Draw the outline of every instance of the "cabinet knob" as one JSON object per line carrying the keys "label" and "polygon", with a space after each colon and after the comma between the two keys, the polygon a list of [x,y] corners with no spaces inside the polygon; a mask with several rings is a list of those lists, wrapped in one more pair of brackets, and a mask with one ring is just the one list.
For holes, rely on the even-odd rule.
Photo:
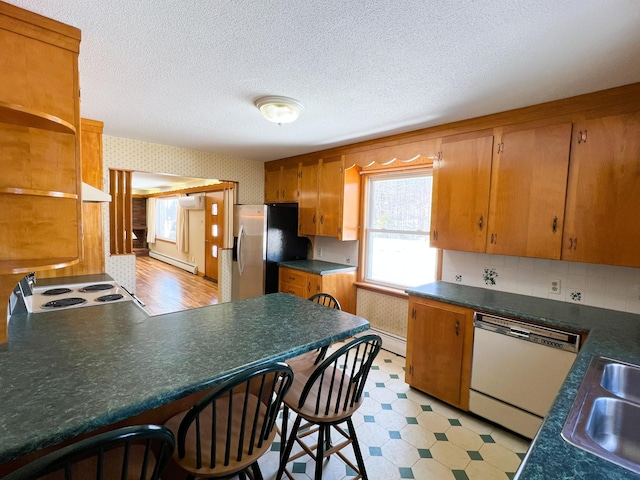
{"label": "cabinet knob", "polygon": [[555,233],[557,232],[558,221],[558,217],[556,216],[554,216],[552,224],[552,232]]}
{"label": "cabinet knob", "polygon": [[460,330],[460,321],[458,320],[456,320],[455,328],[455,332],[456,336],[459,336]]}
{"label": "cabinet knob", "polygon": [[481,230],[483,229],[483,215],[480,215],[478,223],[478,227],[480,231]]}

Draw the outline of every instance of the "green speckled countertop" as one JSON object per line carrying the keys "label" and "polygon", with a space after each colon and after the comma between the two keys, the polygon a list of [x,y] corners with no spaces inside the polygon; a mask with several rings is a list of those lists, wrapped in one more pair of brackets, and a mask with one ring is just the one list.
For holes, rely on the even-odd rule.
{"label": "green speckled countertop", "polygon": [[0,464],[84,433],[103,427],[209,387],[234,372],[264,362],[282,360],[313,349],[329,341],[339,340],[368,329],[370,325],[365,319],[282,293],[276,293],[255,298],[150,317],[132,301],[45,313],[13,315],[9,323],[8,342],[0,347]]}
{"label": "green speckled countertop", "polygon": [[640,316],[627,313],[508,293],[492,291],[487,289],[463,286],[445,282],[436,282],[431,284],[405,290],[410,295],[442,301],[487,312],[505,315],[550,325],[568,328],[589,333],[587,340],[583,345],[571,370],[531,446],[516,476],[519,480],[564,479],[639,479],[639,475],[571,445],[562,439],[560,434],[573,401],[593,355],[604,356],[640,365]]}
{"label": "green speckled countertop", "polygon": [[279,266],[291,268],[314,274],[323,275],[353,271],[357,270],[357,267],[329,262],[318,260],[312,260],[302,260],[282,261],[278,263]]}

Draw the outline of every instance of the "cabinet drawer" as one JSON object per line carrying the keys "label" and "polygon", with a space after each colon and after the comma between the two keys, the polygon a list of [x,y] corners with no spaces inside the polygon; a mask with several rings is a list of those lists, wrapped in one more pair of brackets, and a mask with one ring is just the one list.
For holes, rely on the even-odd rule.
{"label": "cabinet drawer", "polygon": [[291,294],[298,297],[305,298],[306,289],[306,285],[298,285],[290,283],[284,283],[280,283],[279,291],[285,293]]}
{"label": "cabinet drawer", "polygon": [[280,268],[280,282],[292,285],[300,286],[301,288],[306,286],[306,273],[292,269],[286,268]]}

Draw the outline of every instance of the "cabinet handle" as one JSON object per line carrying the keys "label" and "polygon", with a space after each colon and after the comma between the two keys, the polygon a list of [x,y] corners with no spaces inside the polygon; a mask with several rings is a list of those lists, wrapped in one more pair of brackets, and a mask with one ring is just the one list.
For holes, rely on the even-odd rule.
{"label": "cabinet handle", "polygon": [[438,239],[438,233],[435,229],[433,232],[433,239],[436,240]]}
{"label": "cabinet handle", "polygon": [[311,283],[309,280],[307,288],[309,293],[311,290]]}
{"label": "cabinet handle", "polygon": [[571,249],[576,250],[577,246],[577,238],[570,238],[569,241],[569,247],[570,251]]}
{"label": "cabinet handle", "polygon": [[479,218],[478,225],[479,230],[482,230],[483,228],[483,216],[482,214]]}
{"label": "cabinet handle", "polygon": [[322,213],[320,216],[320,224],[323,225],[323,219],[324,217]]}
{"label": "cabinet handle", "polygon": [[455,332],[456,336],[459,336],[460,330],[460,321],[458,320],[456,320],[455,328]]}
{"label": "cabinet handle", "polygon": [[552,232],[555,233],[557,232],[558,220],[557,216],[554,216],[552,224]]}
{"label": "cabinet handle", "polygon": [[587,139],[587,130],[583,130],[585,131],[580,131],[578,137],[578,144],[582,143],[586,143]]}
{"label": "cabinet handle", "polygon": [[416,308],[412,309],[411,316],[412,319],[415,319],[416,317],[416,309],[414,309]]}
{"label": "cabinet handle", "polygon": [[497,234],[492,233],[491,236],[490,243],[493,244],[497,244]]}
{"label": "cabinet handle", "polygon": [[282,193],[282,197],[281,197],[284,201],[285,197],[285,191],[283,188]]}

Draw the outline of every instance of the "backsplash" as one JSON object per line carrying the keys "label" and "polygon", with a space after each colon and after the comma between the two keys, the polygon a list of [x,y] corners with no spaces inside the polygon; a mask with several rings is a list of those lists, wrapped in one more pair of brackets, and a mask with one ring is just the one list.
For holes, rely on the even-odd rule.
{"label": "backsplash", "polygon": [[640,314],[640,269],[634,268],[508,256],[461,252],[447,250],[443,252],[442,280],[448,282],[500,291],[520,294],[560,301]]}
{"label": "backsplash", "polygon": [[358,241],[339,241],[337,238],[316,236],[314,240],[314,251],[312,257],[313,259],[342,264],[354,266],[358,267]]}

